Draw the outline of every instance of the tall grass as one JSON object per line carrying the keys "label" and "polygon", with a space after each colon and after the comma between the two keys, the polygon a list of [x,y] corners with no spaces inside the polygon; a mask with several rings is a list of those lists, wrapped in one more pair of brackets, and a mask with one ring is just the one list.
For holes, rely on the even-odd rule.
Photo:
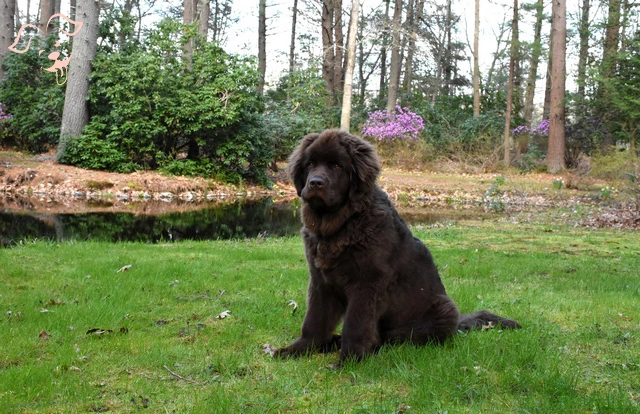
{"label": "tall grass", "polygon": [[[637,412],[640,408],[640,325],[638,313],[640,300],[640,239],[635,233],[508,225],[464,223],[436,229],[416,229],[416,234],[430,246],[449,292],[464,312],[486,308],[520,321],[524,328],[518,331],[491,330],[460,335],[439,347],[384,346],[378,354],[336,370],[331,368],[337,354],[318,355],[285,361],[274,360],[262,351],[263,344],[286,345],[298,335],[304,311],[307,270],[300,238],[160,244],[56,243],[36,242],[0,251],[0,412],[136,412],[145,408],[150,412],[349,412],[366,413],[409,412],[542,412]],[[291,299],[300,304],[297,311],[288,303]],[[215,318],[228,309],[227,318]],[[116,272],[131,263],[129,271]]]}

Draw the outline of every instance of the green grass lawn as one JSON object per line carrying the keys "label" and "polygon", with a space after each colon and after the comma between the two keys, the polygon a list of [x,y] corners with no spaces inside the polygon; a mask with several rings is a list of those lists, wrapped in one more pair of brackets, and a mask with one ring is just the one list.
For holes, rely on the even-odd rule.
{"label": "green grass lawn", "polygon": [[[640,238],[639,233],[475,222],[432,229],[415,229],[415,233],[431,248],[448,291],[464,312],[485,308],[520,321],[524,329],[516,331],[491,330],[459,335],[440,347],[387,346],[361,363],[350,363],[338,370],[330,368],[338,354],[318,355],[286,361],[275,360],[263,352],[262,345],[285,346],[298,335],[304,313],[307,272],[300,238],[160,244],[61,243],[37,242],[0,251],[0,412],[9,412],[161,412],[255,412],[458,413],[533,412],[548,413],[631,413],[640,411]],[[289,301],[300,304],[295,313]],[[228,309],[227,318],[215,317]],[[130,263],[129,271],[116,272]]]}

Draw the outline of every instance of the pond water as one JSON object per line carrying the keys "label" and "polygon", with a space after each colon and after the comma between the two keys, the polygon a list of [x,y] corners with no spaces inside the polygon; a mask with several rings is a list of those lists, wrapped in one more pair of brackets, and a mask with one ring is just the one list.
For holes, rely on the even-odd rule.
{"label": "pond water", "polygon": [[[190,210],[153,215],[118,212],[99,212],[52,214],[44,212],[0,210],[0,246],[11,246],[25,240],[44,239],[55,241],[74,240],[158,242],[192,240],[239,239],[258,237],[297,235],[300,229],[299,202],[276,203],[268,198],[259,200],[247,200],[230,203],[214,203]],[[405,211],[400,213],[411,224],[432,223],[464,218],[479,218],[477,213],[464,213],[448,211],[423,209],[414,209]]]}

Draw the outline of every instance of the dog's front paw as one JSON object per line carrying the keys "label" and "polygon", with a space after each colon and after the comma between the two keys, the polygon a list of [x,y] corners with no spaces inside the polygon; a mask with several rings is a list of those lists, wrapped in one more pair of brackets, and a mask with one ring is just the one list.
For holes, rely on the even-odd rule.
{"label": "dog's front paw", "polygon": [[277,349],[274,351],[273,356],[276,358],[284,359],[292,357],[295,357],[310,353],[313,349],[313,343],[305,339],[299,338],[293,343],[289,346]]}
{"label": "dog's front paw", "polygon": [[293,350],[291,346],[287,347],[285,347],[276,349],[272,354],[274,358],[283,359],[285,359],[301,355],[301,352]]}

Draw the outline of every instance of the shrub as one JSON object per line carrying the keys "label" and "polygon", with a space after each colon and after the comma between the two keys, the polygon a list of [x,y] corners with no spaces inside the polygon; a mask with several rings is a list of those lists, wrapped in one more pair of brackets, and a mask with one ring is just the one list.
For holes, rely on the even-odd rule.
{"label": "shrub", "polygon": [[2,103],[0,101],[0,122],[7,119],[9,119],[13,116],[9,113],[8,112],[6,106]]}
{"label": "shrub", "polygon": [[[142,46],[124,53],[100,54],[94,61],[89,98],[93,115],[80,140],[69,142],[70,150],[59,161],[85,167],[118,171],[160,167],[164,171],[175,174],[216,176],[232,181],[248,179],[266,183],[265,169],[271,159],[270,136],[264,129],[261,100],[254,92],[258,77],[254,61],[228,54],[214,43],[204,43],[194,50],[190,63],[183,59],[181,41],[182,26],[173,20],[163,20],[150,34]],[[86,147],[90,155],[82,155],[81,148]]]}
{"label": "shrub", "polygon": [[604,179],[612,183],[627,180],[631,177],[635,176],[637,157],[629,151],[619,151],[613,148],[605,153],[593,154],[591,162],[591,169],[589,175],[596,178]]}
{"label": "shrub", "polygon": [[377,111],[370,113],[361,131],[363,136],[374,139],[378,141],[390,141],[417,140],[421,132],[424,128],[424,123],[423,118],[406,108],[402,108],[397,105],[395,110],[391,115],[385,111]]}
{"label": "shrub", "polygon": [[460,96],[440,96],[433,106],[430,100],[418,100],[414,97],[416,112],[424,118],[425,128],[422,134],[427,143],[431,144],[440,156],[453,159],[464,163],[485,164],[496,157],[495,150],[501,146],[504,128],[504,118],[499,110],[493,109],[497,104],[493,102],[483,102],[483,114],[473,117],[473,97],[469,95]]}
{"label": "shrub", "polygon": [[390,167],[408,170],[421,170],[430,169],[433,162],[435,161],[437,152],[432,145],[422,139],[407,142],[406,141],[384,142],[374,142],[379,155],[382,162],[385,167]]}
{"label": "shrub", "polygon": [[85,169],[104,170],[122,172],[130,172],[135,170],[137,166],[130,163],[114,142],[99,139],[94,134],[86,134],[82,136],[67,142],[64,153],[60,158],[59,162],[65,164],[71,164]]}
{"label": "shrub", "polygon": [[601,143],[611,139],[610,131],[607,130],[603,122],[596,118],[590,117],[577,119],[577,121],[566,125],[565,138],[566,136],[566,151],[565,160],[568,167],[572,168],[578,165],[580,154],[591,155],[599,147]]}
{"label": "shrub", "polygon": [[[34,153],[44,151],[56,145],[60,134],[60,128],[66,85],[58,85],[54,75],[41,69],[50,66],[50,62],[46,57],[54,49],[55,37],[50,37],[46,41],[38,37],[33,37],[29,50],[22,54],[12,53],[7,54],[2,64],[6,67],[6,77],[0,84],[0,100],[10,111],[13,116],[3,120],[4,133],[0,136],[1,143],[14,146],[21,150],[29,151]],[[55,48],[64,54],[68,53],[68,44],[64,41],[59,48]],[[45,51],[39,55],[39,50]]]}

